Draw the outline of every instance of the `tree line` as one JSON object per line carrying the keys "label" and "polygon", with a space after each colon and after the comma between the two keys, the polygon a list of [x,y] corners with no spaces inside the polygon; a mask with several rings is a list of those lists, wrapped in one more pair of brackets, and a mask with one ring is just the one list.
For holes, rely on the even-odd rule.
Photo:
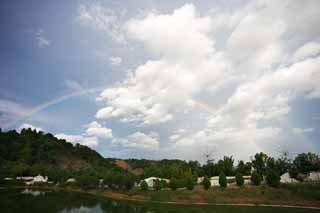
{"label": "tree line", "polygon": [[294,159],[290,159],[286,154],[278,158],[271,157],[264,153],[257,153],[251,160],[246,162],[241,160],[236,163],[232,156],[225,156],[219,160],[210,159],[205,164],[201,164],[197,161],[187,161],[175,159],[171,160],[167,159],[160,160],[130,159],[125,160],[133,169],[142,167],[143,171],[141,175],[135,175],[124,169],[120,168],[114,164],[114,159],[107,159],[88,147],[84,146],[78,144],[74,145],[64,140],[58,139],[49,133],[38,132],[30,129],[22,129],[20,133],[13,131],[4,132],[0,131],[0,182],[5,177],[30,176],[34,176],[39,174],[47,176],[56,183],[64,184],[68,178],[74,178],[77,180],[76,185],[85,188],[94,188],[102,185],[115,189],[131,189],[135,183],[139,183],[144,179],[150,177],[166,178],[171,180],[169,184],[160,181],[156,183],[156,188],[170,187],[174,189],[185,187],[189,189],[193,189],[198,177],[204,177],[205,183],[211,176],[219,176],[224,186],[225,176],[236,176],[240,185],[242,176],[251,175],[253,184],[260,184],[262,177],[267,177],[268,182],[275,182],[274,186],[278,185],[280,175],[289,172],[291,177],[302,180],[302,177],[312,171],[320,171],[320,164],[319,155],[312,153],[304,153],[297,155]]}

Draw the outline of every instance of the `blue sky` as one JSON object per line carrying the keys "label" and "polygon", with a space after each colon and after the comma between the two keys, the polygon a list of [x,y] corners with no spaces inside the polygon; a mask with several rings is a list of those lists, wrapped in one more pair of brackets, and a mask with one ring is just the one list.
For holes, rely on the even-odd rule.
{"label": "blue sky", "polygon": [[284,151],[294,154],[306,151],[319,153],[320,101],[320,23],[319,0],[297,1],[168,1],[87,1],[83,0],[65,1],[22,1],[5,0],[0,2],[0,61],[1,65],[0,92],[0,127],[5,130],[29,127],[52,133],[71,142],[85,144],[107,157],[132,157],[157,159],[174,158],[204,160],[204,153],[211,152],[214,158],[232,154],[236,159],[247,159],[255,153],[262,151],[275,156]]}

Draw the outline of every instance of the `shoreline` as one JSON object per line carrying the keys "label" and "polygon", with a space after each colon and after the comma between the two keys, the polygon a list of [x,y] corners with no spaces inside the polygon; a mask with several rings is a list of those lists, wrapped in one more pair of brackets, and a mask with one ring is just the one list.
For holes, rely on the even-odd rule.
{"label": "shoreline", "polygon": [[[46,190],[57,191],[61,191],[70,192],[81,193],[102,198],[112,199],[113,200],[133,202],[148,203],[160,204],[169,205],[174,205],[197,206],[231,206],[238,207],[236,206],[243,207],[261,207],[284,208],[308,209],[316,210],[320,210],[320,202],[319,206],[305,205],[298,205],[282,204],[276,203],[272,204],[272,202],[268,204],[264,203],[223,203],[201,202],[195,202],[189,201],[191,202],[171,201],[161,201],[144,199],[140,199],[132,197],[124,193],[112,191],[103,191],[103,192],[95,190],[72,189],[72,188],[49,187],[37,186],[20,186],[16,187],[11,188],[22,189]],[[11,187],[3,187],[4,189]]]}

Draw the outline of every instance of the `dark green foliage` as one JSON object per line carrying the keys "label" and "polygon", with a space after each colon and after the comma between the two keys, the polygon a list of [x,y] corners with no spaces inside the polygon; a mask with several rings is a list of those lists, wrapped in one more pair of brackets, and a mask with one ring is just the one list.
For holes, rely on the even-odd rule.
{"label": "dark green foliage", "polygon": [[237,173],[236,176],[236,183],[238,186],[242,186],[244,183],[244,179],[241,173]]}
{"label": "dark green foliage", "polygon": [[110,161],[105,159],[95,151],[87,147],[78,144],[74,145],[63,140],[59,140],[51,134],[45,134],[29,129],[23,129],[20,134],[15,131],[0,132],[0,174],[7,176],[34,176],[40,174],[49,177],[49,180],[56,182],[63,183],[69,178],[75,178],[79,186],[86,188],[98,187],[98,179],[105,179],[105,183],[116,188],[126,188],[128,189],[132,187],[136,178],[131,174],[126,171],[119,168]]}
{"label": "dark green foliage", "polygon": [[161,190],[163,186],[162,185],[162,184],[161,180],[157,179],[156,178],[154,185],[154,189],[157,191]]}
{"label": "dark green foliage", "polygon": [[221,187],[225,188],[227,185],[227,180],[226,175],[222,172],[221,174],[220,172],[219,179],[219,183]]}
{"label": "dark green foliage", "polygon": [[140,184],[140,186],[141,190],[146,191],[148,190],[148,186],[146,181],[143,180]]}
{"label": "dark green foliage", "polygon": [[179,182],[176,178],[172,178],[170,181],[169,185],[172,190],[176,190],[179,186]]}
{"label": "dark green foliage", "polygon": [[208,190],[210,188],[211,184],[209,179],[208,176],[205,176],[203,180],[202,184],[204,188],[204,189]]}
{"label": "dark green foliage", "polygon": [[266,178],[267,182],[268,185],[274,187],[279,187],[280,183],[280,176],[277,171],[271,169],[270,168],[267,172]]}
{"label": "dark green foliage", "polygon": [[257,186],[261,184],[262,176],[256,171],[254,171],[251,176],[251,183],[252,181],[253,185],[257,185]]}
{"label": "dark green foliage", "polygon": [[252,163],[250,162],[244,163],[244,161],[240,160],[236,169],[236,173],[239,173],[245,175],[250,175],[251,173]]}
{"label": "dark green foliage", "polygon": [[165,180],[161,180],[162,188],[167,188],[168,186],[168,184]]}
{"label": "dark green foliage", "polygon": [[267,164],[268,157],[265,153],[259,152],[261,153],[257,153],[252,161],[252,165],[255,169],[261,176],[266,174]]}
{"label": "dark green foliage", "polygon": [[195,180],[193,176],[190,175],[186,177],[185,182],[185,187],[189,190],[193,190],[195,184]]}
{"label": "dark green foliage", "polygon": [[308,152],[310,153],[304,153],[300,154],[295,158],[293,162],[293,167],[298,171],[296,172],[306,174],[312,171],[316,171],[320,170],[320,162],[319,158],[316,154],[312,153]]}

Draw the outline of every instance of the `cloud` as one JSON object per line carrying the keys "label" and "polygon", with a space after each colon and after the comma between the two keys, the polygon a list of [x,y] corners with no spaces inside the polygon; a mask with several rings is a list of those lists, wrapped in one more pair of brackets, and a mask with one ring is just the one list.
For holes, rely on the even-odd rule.
{"label": "cloud", "polygon": [[13,122],[30,112],[31,110],[30,106],[27,106],[23,104],[17,103],[17,102],[5,99],[0,99],[0,126],[4,128],[10,127],[12,123]]}
{"label": "cloud", "polygon": [[[159,55],[160,59],[156,60],[150,60],[136,68],[133,75],[129,75],[127,79],[114,87],[106,89],[101,95],[101,99],[105,100],[110,105],[100,110],[96,114],[96,118],[121,117],[123,121],[130,122],[137,122],[145,125],[163,123],[173,119],[173,113],[181,111],[181,108],[192,108],[193,104],[193,97],[202,92],[210,85],[218,86],[219,80],[223,81],[223,77],[228,65],[221,54],[214,52],[213,42],[210,38],[209,34],[211,30],[211,22],[209,17],[198,17],[194,5],[185,5],[172,13],[163,15],[150,14],[141,20],[134,19],[130,20],[126,23],[126,27],[128,36],[135,40],[140,41],[153,53]],[[173,28],[167,28],[171,25],[177,26]]]}
{"label": "cloud", "polygon": [[303,60],[307,58],[317,56],[319,53],[320,55],[320,43],[314,42],[308,42],[298,49],[294,54],[292,58],[294,59],[291,59],[295,62]]}
{"label": "cloud", "polygon": [[87,125],[86,134],[90,136],[94,136],[105,139],[109,139],[113,138],[112,131],[112,129],[107,128],[102,126],[102,125],[95,121],[94,121]]}
{"label": "cloud", "polygon": [[147,134],[140,132],[136,132],[130,135],[125,138],[116,138],[112,141],[113,145],[117,145],[123,147],[133,149],[144,150],[148,151],[157,150],[159,147],[159,137],[156,133],[156,135],[153,133],[152,132],[147,135]]}
{"label": "cloud", "polygon": [[[162,151],[173,149],[173,154],[188,159],[199,154],[199,149],[213,148],[224,154],[229,153],[234,154],[241,158],[249,156],[257,151],[274,152],[286,143],[306,150],[314,148],[309,142],[299,143],[291,142],[294,137],[294,131],[285,131],[284,127],[297,101],[303,104],[320,98],[320,55],[319,40],[320,28],[317,27],[320,22],[319,1],[310,1],[303,3],[296,1],[251,1],[239,8],[216,8],[207,14],[201,14],[193,4],[187,4],[168,13],[151,11],[139,18],[131,18],[123,26],[127,41],[140,44],[148,59],[138,66],[122,80],[104,90],[98,98],[106,104],[96,111],[96,119],[115,118],[133,125],[137,128],[159,128],[159,133],[170,129],[188,129],[188,131],[168,133],[170,142],[166,148],[159,146]],[[129,137],[122,139],[122,144],[128,145]],[[191,128],[186,128],[186,124],[190,124]]]}
{"label": "cloud", "polygon": [[38,132],[43,131],[43,129],[39,127],[34,126],[28,123],[25,123],[23,124],[19,127],[17,129],[20,133],[22,129],[27,129],[36,130]]}
{"label": "cloud", "polygon": [[117,66],[120,65],[122,62],[122,58],[121,57],[117,57],[113,56],[109,58],[109,60],[112,66],[113,65]]}
{"label": "cloud", "polygon": [[80,91],[84,89],[84,87],[79,83],[75,81],[71,80],[65,80],[65,85],[72,90],[76,91]]}
{"label": "cloud", "polygon": [[171,135],[169,139],[171,140],[169,141],[175,141],[181,137],[179,134],[173,134],[175,135]]}
{"label": "cloud", "polygon": [[300,128],[293,128],[292,130],[294,134],[299,135],[305,134],[306,133],[310,133],[314,131],[314,128],[304,128],[306,129]]}
{"label": "cloud", "polygon": [[74,144],[79,143],[79,144],[91,147],[96,147],[99,143],[99,141],[97,137],[87,137],[80,135],[72,135],[61,133],[57,134],[54,136],[59,139],[63,139]]}
{"label": "cloud", "polygon": [[44,31],[41,29],[39,29],[35,34],[35,38],[37,42],[37,46],[40,48],[51,46],[52,41],[48,40],[44,35]]}
{"label": "cloud", "polygon": [[123,43],[125,42],[124,36],[123,36],[121,27],[119,19],[113,10],[104,7],[98,2],[87,2],[82,4],[81,4],[78,11],[78,15],[77,20],[82,24],[90,27],[98,31],[101,31],[109,35],[113,39],[118,42]]}

